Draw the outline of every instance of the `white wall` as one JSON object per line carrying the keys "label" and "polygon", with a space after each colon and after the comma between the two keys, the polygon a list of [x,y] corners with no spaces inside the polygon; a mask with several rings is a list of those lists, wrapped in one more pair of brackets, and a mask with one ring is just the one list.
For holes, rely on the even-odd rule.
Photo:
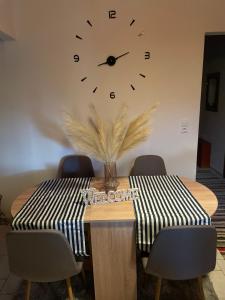
{"label": "white wall", "polygon": [[[204,69],[203,83],[204,83],[203,87],[201,107],[201,120],[199,130],[199,136],[211,143],[211,153],[210,166],[216,170],[219,174],[223,175],[224,162],[225,154],[225,139],[224,135],[225,121],[225,53],[223,57],[217,57],[212,58],[206,62]],[[219,90],[218,107],[218,111],[214,112],[205,110],[206,88],[207,74],[216,72],[220,72],[220,83]]]}
{"label": "white wall", "polygon": [[[204,39],[205,32],[214,31],[225,31],[225,1],[197,0],[152,1],[146,0],[113,0],[87,0],[83,1],[73,0],[62,1],[58,0],[22,0],[13,2],[14,23],[17,30],[17,42],[0,46],[0,62],[5,64],[0,70],[1,109],[0,116],[1,159],[0,164],[0,190],[4,197],[3,209],[8,212],[13,199],[27,187],[54,176],[59,159],[65,154],[74,152],[67,142],[63,133],[61,112],[64,107],[74,112],[77,117],[86,120],[89,102],[94,102],[98,110],[109,119],[118,110],[122,102],[128,103],[130,117],[143,111],[149,104],[159,101],[160,105],[154,119],[154,130],[148,141],[131,151],[118,162],[118,175],[127,175],[135,157],[141,154],[155,153],[161,155],[165,160],[168,173],[195,178],[195,173],[202,67]],[[121,64],[112,69],[96,70],[96,63],[112,51],[121,54],[124,50],[132,52],[127,58],[127,64]],[[119,18],[112,24],[106,16],[109,9],[117,9]],[[84,60],[84,64],[75,65],[71,60],[75,51],[81,54]],[[180,131],[180,123],[186,119],[189,124],[189,133],[182,135]],[[115,89],[119,96],[113,103],[107,99],[110,89]],[[152,54],[152,61],[148,63],[143,59],[143,51],[150,50]],[[87,38],[81,43],[72,37],[77,33]],[[84,84],[80,84],[80,77],[87,74],[89,80]],[[140,71],[148,76],[145,80],[135,77]],[[91,19],[95,25],[91,30],[86,23],[86,19]],[[129,23],[133,16],[137,21],[131,31]],[[95,163],[97,174],[102,172],[102,164]],[[135,94],[129,87],[129,82],[134,82],[136,89]],[[139,39],[135,36],[144,29],[144,37]],[[101,86],[94,96],[91,91],[97,85]]]}

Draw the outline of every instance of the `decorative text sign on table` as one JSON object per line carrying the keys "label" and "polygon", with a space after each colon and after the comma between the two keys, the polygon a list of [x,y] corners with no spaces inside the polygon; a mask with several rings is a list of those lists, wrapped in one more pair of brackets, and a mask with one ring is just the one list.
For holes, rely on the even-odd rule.
{"label": "decorative text sign on table", "polygon": [[114,191],[109,191],[107,194],[105,191],[101,192],[99,191],[95,188],[89,188],[87,189],[82,189],[81,192],[85,205],[100,204],[105,204],[109,203],[125,201],[134,200],[138,198],[139,198],[138,189],[138,188],[121,189]]}

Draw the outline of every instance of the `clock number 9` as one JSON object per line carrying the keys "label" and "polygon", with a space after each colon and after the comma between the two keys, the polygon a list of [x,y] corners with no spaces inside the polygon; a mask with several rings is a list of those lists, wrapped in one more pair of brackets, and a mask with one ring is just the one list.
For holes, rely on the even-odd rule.
{"label": "clock number 9", "polygon": [[147,51],[145,53],[145,59],[150,59],[150,53],[151,52]]}
{"label": "clock number 9", "polygon": [[79,62],[79,59],[80,61],[79,55],[74,55],[74,62]]}
{"label": "clock number 9", "polygon": [[110,97],[111,99],[115,99],[115,92],[110,92]]}

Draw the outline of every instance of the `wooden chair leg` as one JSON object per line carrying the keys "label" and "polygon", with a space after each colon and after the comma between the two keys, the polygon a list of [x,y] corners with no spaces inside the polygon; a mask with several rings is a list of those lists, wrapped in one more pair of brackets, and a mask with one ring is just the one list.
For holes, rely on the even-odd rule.
{"label": "wooden chair leg", "polygon": [[201,300],[205,300],[204,291],[203,290],[202,277],[198,277],[198,283],[199,287],[200,297]]}
{"label": "wooden chair leg", "polygon": [[27,280],[26,284],[27,284],[26,288],[25,299],[28,300],[30,299],[31,283],[31,281]]}
{"label": "wooden chair leg", "polygon": [[155,300],[159,300],[160,298],[161,284],[162,280],[163,279],[159,278],[158,277],[156,285]]}
{"label": "wooden chair leg", "polygon": [[67,278],[66,280],[67,288],[69,299],[70,300],[74,300],[74,297],[72,289],[71,282],[70,278]]}

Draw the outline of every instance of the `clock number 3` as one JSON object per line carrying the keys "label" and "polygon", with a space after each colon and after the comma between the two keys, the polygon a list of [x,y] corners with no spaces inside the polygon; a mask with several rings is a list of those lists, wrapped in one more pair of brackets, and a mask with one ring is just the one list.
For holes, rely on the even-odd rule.
{"label": "clock number 3", "polygon": [[75,54],[77,55],[74,55],[74,62],[79,62],[80,58],[79,59],[79,55]]}
{"label": "clock number 3", "polygon": [[150,52],[149,51],[145,51],[145,59],[147,59],[145,60],[150,59]]}
{"label": "clock number 3", "polygon": [[115,10],[111,10],[107,13],[109,14],[109,19],[113,19],[116,18],[116,11]]}
{"label": "clock number 3", "polygon": [[115,99],[115,92],[110,92],[110,97],[111,99]]}

